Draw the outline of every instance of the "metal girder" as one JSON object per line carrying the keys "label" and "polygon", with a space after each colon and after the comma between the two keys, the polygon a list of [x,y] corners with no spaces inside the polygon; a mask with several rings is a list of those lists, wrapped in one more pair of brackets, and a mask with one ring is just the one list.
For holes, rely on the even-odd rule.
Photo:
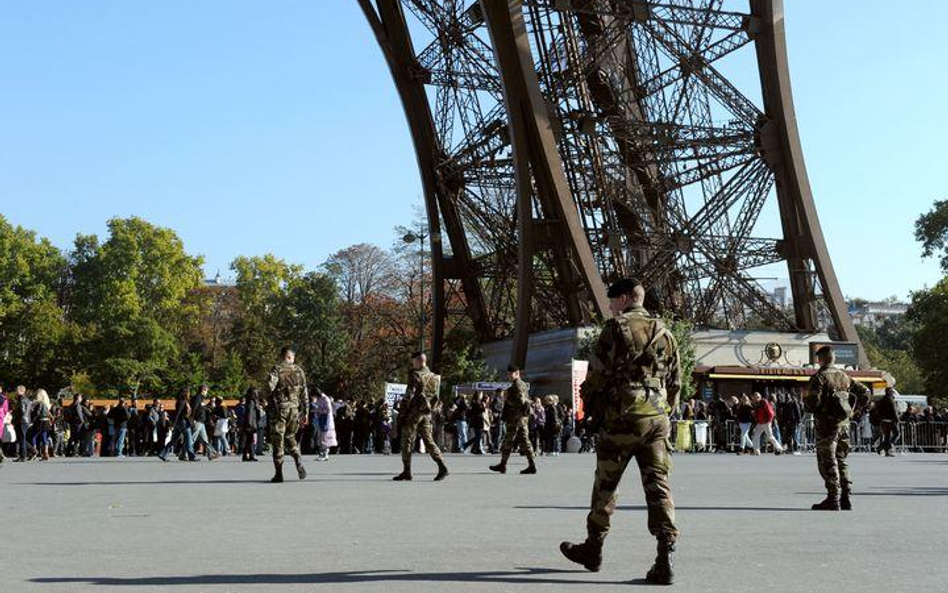
{"label": "metal girder", "polygon": [[775,141],[771,144],[779,154],[764,154],[777,179],[777,194],[786,241],[793,256],[788,258],[788,266],[795,303],[805,303],[804,307],[797,306],[798,323],[807,322],[807,329],[815,328],[815,312],[809,306],[813,300],[814,290],[812,279],[802,260],[806,258],[813,261],[823,292],[823,297],[842,340],[858,342],[861,365],[868,366],[868,360],[846,306],[828,251],[822,231],[809,182],[795,118],[786,47],[782,0],[751,0],[752,13],[761,20],[761,28],[755,41],[765,110],[769,121],[773,122]]}
{"label": "metal girder", "polygon": [[[393,13],[399,4],[418,19],[411,31],[431,34],[417,57],[405,43],[396,51],[398,68],[409,80],[395,79],[407,111],[422,108],[426,117],[407,116],[430,137],[416,140],[416,151],[434,156],[418,163],[434,190],[429,218],[441,223],[451,238],[451,254],[443,255],[438,275],[472,316],[483,306],[479,326],[485,339],[515,338],[514,361],[523,364],[530,331],[581,324],[606,310],[602,281],[630,274],[639,275],[662,295],[659,305],[700,325],[734,328],[761,323],[780,329],[814,331],[824,319],[817,311],[828,310],[838,337],[858,342],[831,266],[808,184],[793,113],[780,0],[750,0],[750,12],[724,10],[725,0],[375,0]],[[724,72],[728,56],[754,43],[764,100],[759,107]],[[776,307],[754,278],[754,272],[780,261],[788,265],[794,304],[792,314]],[[778,239],[754,236],[759,217],[775,193],[784,235]],[[377,34],[384,51],[390,42]]]}
{"label": "metal girder", "polygon": [[[517,322],[514,338],[512,363],[525,365],[534,290],[534,259],[536,255],[535,230],[538,219],[556,224],[562,234],[561,243],[554,248],[557,272],[566,300],[571,324],[583,322],[583,307],[575,275],[585,288],[597,315],[608,316],[608,305],[603,284],[577,214],[575,204],[565,177],[551,128],[550,119],[537,77],[523,16],[521,0],[479,0],[488,27],[502,81],[507,111],[517,179],[517,212],[520,243]],[[534,214],[534,187],[538,206]]]}
{"label": "metal girder", "polygon": [[445,261],[441,230],[442,218],[451,245],[453,266],[464,287],[467,309],[476,329],[486,337],[486,309],[479,285],[471,272],[470,250],[453,201],[448,194],[451,190],[439,174],[437,166],[441,152],[429,104],[422,83],[417,75],[411,38],[398,0],[375,0],[375,6],[368,0],[358,0],[384,54],[399,94],[412,136],[424,191],[432,264],[432,308],[433,314],[432,367],[437,370],[440,364],[444,341],[445,317]]}

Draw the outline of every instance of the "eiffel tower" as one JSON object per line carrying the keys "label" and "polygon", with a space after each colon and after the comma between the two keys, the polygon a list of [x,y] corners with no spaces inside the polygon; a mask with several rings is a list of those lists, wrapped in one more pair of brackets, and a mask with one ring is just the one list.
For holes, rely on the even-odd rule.
{"label": "eiffel tower", "polygon": [[[422,180],[432,259],[433,352],[436,365],[451,316],[465,315],[483,342],[513,338],[512,362],[524,365],[529,334],[550,329],[580,327],[609,316],[605,285],[617,277],[636,276],[648,287],[647,308],[688,319],[697,327],[734,329],[759,328],[791,332],[827,331],[835,339],[858,342],[825,243],[808,180],[793,108],[781,0],[751,0],[747,3],[702,0],[358,0],[382,51],[405,110]],[[760,274],[786,265],[793,307],[780,307],[760,285]]]}

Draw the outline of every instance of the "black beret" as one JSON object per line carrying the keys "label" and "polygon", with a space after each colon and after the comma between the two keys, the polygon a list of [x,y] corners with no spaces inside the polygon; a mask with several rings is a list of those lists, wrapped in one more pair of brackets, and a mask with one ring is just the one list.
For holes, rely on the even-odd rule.
{"label": "black beret", "polygon": [[422,351],[416,351],[411,354],[411,358],[414,359],[420,358],[420,357],[424,356],[424,352]]}
{"label": "black beret", "polygon": [[824,356],[833,353],[833,348],[829,345],[825,345],[816,350],[816,355],[820,356]]}
{"label": "black beret", "polygon": [[641,282],[634,278],[622,278],[610,285],[607,291],[607,298],[616,298],[626,294],[631,294],[636,287],[642,286]]}
{"label": "black beret", "polygon": [[518,372],[521,370],[520,367],[514,364],[512,364],[507,367],[507,371],[512,373],[513,372]]}

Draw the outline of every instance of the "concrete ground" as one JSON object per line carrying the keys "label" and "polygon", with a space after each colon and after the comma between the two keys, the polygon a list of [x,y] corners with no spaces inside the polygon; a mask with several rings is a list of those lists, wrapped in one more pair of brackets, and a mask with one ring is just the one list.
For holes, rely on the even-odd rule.
{"label": "concrete ground", "polygon": [[[654,556],[654,543],[646,531],[642,496],[637,474],[626,477],[601,573],[589,573],[563,559],[556,548],[562,539],[581,540],[594,463],[592,454],[539,459],[539,476],[495,475],[486,470],[495,457],[448,456],[452,475],[443,483],[431,483],[435,467],[427,457],[415,456],[416,481],[395,484],[388,478],[400,469],[397,456],[342,456],[323,464],[308,460],[309,480],[278,485],[269,485],[270,463],[243,464],[233,458],[212,462],[163,464],[156,459],[55,460],[46,463],[4,464],[0,472],[0,540],[4,549],[0,572],[0,593],[112,591],[226,592],[230,591],[545,592],[576,590],[576,584],[601,593],[637,587]],[[911,455],[887,459],[868,454],[852,457],[857,508],[851,513],[822,513],[806,510],[823,495],[813,456],[755,457],[677,455],[673,485],[682,535],[677,556],[677,591],[804,592],[944,591],[948,574],[944,561],[948,534],[948,455]]]}

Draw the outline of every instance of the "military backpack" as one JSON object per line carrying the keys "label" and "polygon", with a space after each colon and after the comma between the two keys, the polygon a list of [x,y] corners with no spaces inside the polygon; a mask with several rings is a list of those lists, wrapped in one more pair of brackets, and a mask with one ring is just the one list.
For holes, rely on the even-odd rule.
{"label": "military backpack", "polygon": [[668,371],[666,364],[668,356],[664,351],[665,339],[669,332],[660,319],[647,317],[638,317],[639,322],[634,322],[632,316],[622,315],[616,319],[621,335],[626,347],[625,355],[618,361],[614,374],[615,386],[613,405],[607,408],[605,416],[606,425],[614,424],[629,416],[653,415],[659,413],[665,413],[665,377]]}
{"label": "military backpack", "polygon": [[849,391],[850,379],[845,373],[834,369],[826,372],[827,383],[820,400],[820,415],[825,419],[834,423],[841,423],[852,418],[853,414]]}

